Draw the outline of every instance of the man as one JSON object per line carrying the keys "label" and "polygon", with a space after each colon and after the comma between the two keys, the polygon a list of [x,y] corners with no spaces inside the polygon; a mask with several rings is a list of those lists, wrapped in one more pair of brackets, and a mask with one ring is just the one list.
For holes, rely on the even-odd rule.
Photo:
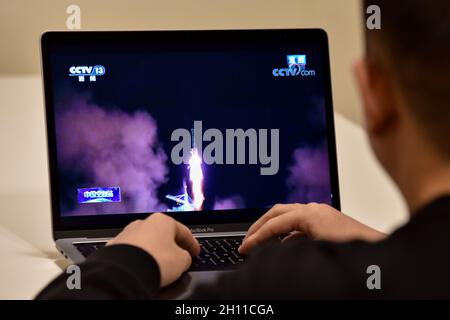
{"label": "man", "polygon": [[[381,30],[366,31],[366,57],[355,64],[354,71],[363,102],[367,130],[373,150],[381,163],[400,189],[412,214],[409,223],[388,236],[358,222],[326,205],[314,204],[303,205],[297,204],[276,205],[251,227],[240,249],[242,254],[253,253],[241,269],[223,276],[217,284],[200,288],[194,293],[193,298],[434,298],[450,298],[450,279],[447,275],[450,265],[450,145],[450,4],[448,0],[425,1],[413,0],[402,2],[385,0],[373,1],[365,0],[363,8],[375,3],[380,6],[382,15]],[[162,214],[155,214],[143,221],[136,221],[127,226],[105,249],[88,258],[82,266],[82,290],[67,290],[64,274],[50,284],[38,297],[42,299],[59,298],[152,298],[163,287],[175,281],[190,266],[191,258],[200,252],[199,244],[185,226]],[[381,269],[381,290],[368,290],[366,269],[373,264]],[[267,244],[267,240],[288,234],[282,243]]]}

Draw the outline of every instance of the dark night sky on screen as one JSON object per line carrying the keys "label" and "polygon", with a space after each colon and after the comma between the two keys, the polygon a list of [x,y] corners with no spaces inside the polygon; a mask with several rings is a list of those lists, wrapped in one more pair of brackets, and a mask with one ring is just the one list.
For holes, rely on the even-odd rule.
{"label": "dark night sky on screen", "polygon": [[[64,214],[89,213],[76,202],[76,189],[83,187],[93,187],[100,183],[121,183],[127,177],[102,179],[101,174],[92,164],[101,152],[103,163],[115,158],[113,171],[107,174],[114,176],[114,170],[126,170],[127,165],[142,166],[153,182],[142,188],[150,188],[155,198],[153,202],[138,202],[133,190],[122,185],[123,202],[130,201],[130,206],[110,206],[109,213],[159,210],[173,205],[164,195],[180,193],[185,166],[174,166],[170,160],[170,152],[176,143],[169,140],[174,129],[181,128],[191,129],[195,120],[203,121],[203,129],[216,128],[225,133],[225,129],[280,129],[280,169],[274,176],[260,176],[260,165],[204,165],[205,209],[213,209],[217,202],[229,199],[234,205],[254,208],[271,206],[275,203],[293,201],[299,202],[316,201],[330,203],[325,112],[323,101],[324,92],[319,53],[309,48],[293,45],[283,48],[273,44],[265,47],[187,48],[157,48],[150,46],[133,50],[94,48],[86,52],[56,52],[52,58],[52,74],[56,117],[57,144],[61,189],[61,206]],[[287,67],[286,54],[307,54],[307,68],[316,70],[316,77],[273,77],[272,69]],[[105,65],[106,73],[94,82],[78,82],[76,78],[67,76],[71,65]],[[133,131],[133,141],[141,137],[148,142],[125,148],[116,147],[104,154],[111,145],[123,143],[124,128],[139,128],[139,124],[144,128],[137,133]],[[128,158],[142,154],[131,148],[154,148],[149,157],[154,157],[154,168],[147,166],[144,159],[131,160],[126,164]],[[120,130],[117,134],[96,133],[96,130],[115,131]],[[95,121],[84,121],[90,113]],[[153,139],[146,130],[155,130]],[[75,143],[81,144],[83,148],[71,146]],[[126,157],[118,154],[125,152],[131,153]],[[123,141],[114,142],[115,137]]]}

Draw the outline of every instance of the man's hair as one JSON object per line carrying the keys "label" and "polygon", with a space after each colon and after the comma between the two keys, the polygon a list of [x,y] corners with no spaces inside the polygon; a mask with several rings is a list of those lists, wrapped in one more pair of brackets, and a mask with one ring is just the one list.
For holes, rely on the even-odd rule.
{"label": "man's hair", "polygon": [[381,16],[381,29],[370,30],[366,28],[366,55],[368,59],[381,64],[384,68],[388,68],[390,74],[397,83],[412,113],[420,127],[427,137],[446,158],[450,160],[450,0],[408,0],[404,1],[394,0],[363,0],[363,8],[366,18],[370,17],[365,10],[371,5],[376,5],[380,8]]}

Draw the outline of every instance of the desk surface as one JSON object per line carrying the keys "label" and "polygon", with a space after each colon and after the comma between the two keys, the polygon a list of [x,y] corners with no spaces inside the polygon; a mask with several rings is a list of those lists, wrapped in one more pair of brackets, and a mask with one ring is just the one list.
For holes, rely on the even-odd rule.
{"label": "desk surface", "polygon": [[[55,249],[51,237],[49,196],[48,191],[43,99],[40,76],[25,76],[23,77],[0,77],[0,146],[2,151],[0,159],[0,299],[28,299],[34,297],[39,290],[61,271],[61,267],[65,265],[61,255]],[[363,130],[337,113],[335,117],[336,126],[338,161],[342,206],[343,211],[356,219],[382,231],[389,232],[405,221],[407,217],[404,204],[395,188],[376,162],[371,153]]]}

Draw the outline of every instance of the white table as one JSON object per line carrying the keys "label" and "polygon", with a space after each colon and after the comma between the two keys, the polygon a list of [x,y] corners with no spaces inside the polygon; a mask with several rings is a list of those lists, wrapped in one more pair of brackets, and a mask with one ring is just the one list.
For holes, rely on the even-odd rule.
{"label": "white table", "polygon": [[[65,263],[61,256],[54,248],[51,236],[49,195],[48,191],[43,99],[40,76],[23,76],[21,77],[0,77],[0,250],[0,299],[28,299],[34,297],[41,288],[60,272]],[[374,160],[366,141],[366,137],[362,129],[336,113],[337,146],[342,205],[343,211],[359,220],[387,233],[406,220],[406,210],[398,192]]]}

